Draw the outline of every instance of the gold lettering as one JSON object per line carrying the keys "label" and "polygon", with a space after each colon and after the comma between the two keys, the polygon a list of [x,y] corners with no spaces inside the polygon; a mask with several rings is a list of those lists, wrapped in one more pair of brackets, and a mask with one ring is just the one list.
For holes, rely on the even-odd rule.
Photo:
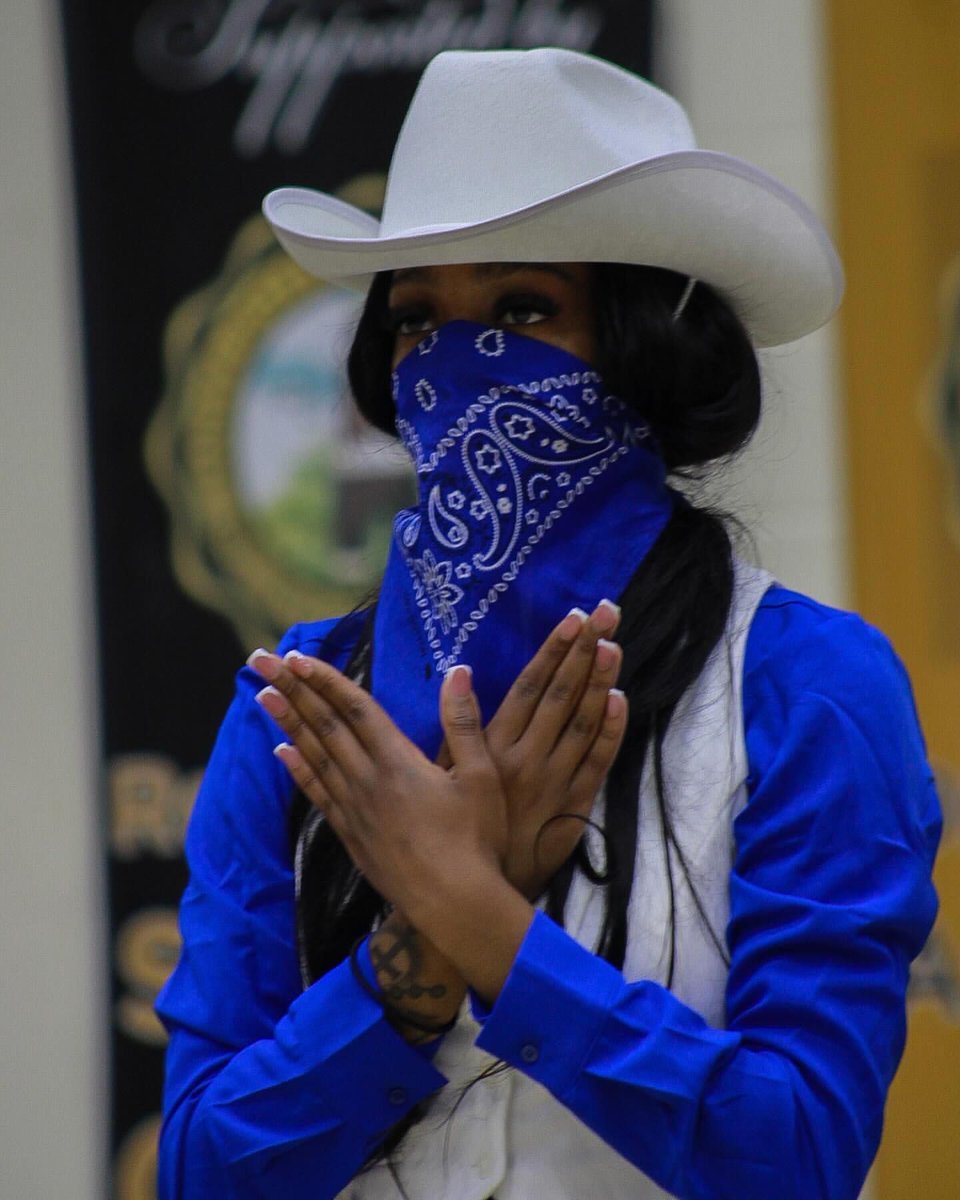
{"label": "gold lettering", "polygon": [[117,971],[128,990],[117,1002],[115,1015],[118,1026],[130,1037],[140,1042],[161,1047],[166,1044],[167,1034],[153,1010],[156,997],[176,964],[181,944],[175,908],[148,908],[136,912],[124,922],[117,934],[115,944],[115,962]]}
{"label": "gold lettering", "polygon": [[128,861],[148,852],[162,858],[176,858],[182,854],[186,828],[202,775],[200,769],[181,773],[173,761],[163,755],[132,754],[114,758],[109,769],[109,789],[111,816],[111,842],[114,856]]}
{"label": "gold lettering", "polygon": [[114,1168],[115,1197],[119,1200],[156,1200],[157,1145],[161,1121],[159,1115],[151,1115],[133,1127],[117,1151]]}

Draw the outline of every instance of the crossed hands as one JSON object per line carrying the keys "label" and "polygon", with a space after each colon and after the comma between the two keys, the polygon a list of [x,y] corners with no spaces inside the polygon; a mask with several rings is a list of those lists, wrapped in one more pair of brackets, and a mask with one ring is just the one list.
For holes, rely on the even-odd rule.
{"label": "crossed hands", "polygon": [[620,621],[617,608],[604,600],[589,617],[575,609],[558,624],[516,680],[485,730],[468,667],[454,667],[442,684],[439,709],[446,742],[433,763],[397,727],[371,695],[324,662],[292,651],[282,659],[258,649],[248,662],[269,684],[256,698],[290,739],[275,750],[302,791],[321,811],[369,883],[442,952],[480,993],[495,997],[533,914],[530,904],[577,845],[596,796],[621,744],[628,712],[625,697],[614,688],[621,661],[620,648],[608,640]]}

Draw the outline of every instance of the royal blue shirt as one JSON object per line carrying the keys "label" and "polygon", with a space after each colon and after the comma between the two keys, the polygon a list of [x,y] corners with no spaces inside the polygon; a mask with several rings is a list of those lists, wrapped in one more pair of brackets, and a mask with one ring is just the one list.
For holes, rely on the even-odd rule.
{"label": "royal blue shirt", "polygon": [[[930,873],[940,830],[939,810],[907,679],[887,640],[860,620],[775,585],[762,600],[748,636],[743,693],[749,800],[734,822],[736,853],[731,879],[725,1029],[713,1029],[657,982],[630,982],[541,914],[536,916],[496,1004],[484,1019],[478,1045],[541,1083],[615,1149],[669,1191],[686,1200],[854,1200],[879,1143],[885,1096],[904,1047],[907,967],[928,936],[937,909]],[[191,878],[181,906],[183,954],[157,1005],[169,1035],[159,1187],[162,1200],[325,1200],[344,1188],[389,1128],[446,1082],[427,1055],[403,1041],[343,964],[303,991],[299,973],[288,818],[292,784],[271,749],[283,736],[253,699],[263,680],[245,668],[204,777],[186,840]],[[294,627],[279,648],[319,654],[332,621]]]}

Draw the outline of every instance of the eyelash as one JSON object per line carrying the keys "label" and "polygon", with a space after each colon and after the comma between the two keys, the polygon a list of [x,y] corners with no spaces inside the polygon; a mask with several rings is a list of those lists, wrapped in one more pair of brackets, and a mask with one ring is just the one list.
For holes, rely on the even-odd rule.
{"label": "eyelash", "polygon": [[383,320],[383,327],[385,331],[395,336],[403,334],[402,326],[408,322],[412,323],[427,319],[425,307],[413,305],[406,305],[395,308],[388,308]]}
{"label": "eyelash", "polygon": [[[512,313],[536,313],[546,318],[556,316],[559,310],[557,303],[548,296],[535,293],[511,293],[500,298],[494,307],[494,319],[497,324]],[[412,303],[388,309],[384,320],[384,330],[395,336],[416,336],[429,330],[403,329],[406,324],[421,324],[429,322],[431,318],[430,306]],[[508,324],[533,324],[538,322],[509,322]]]}
{"label": "eyelash", "polygon": [[508,295],[499,301],[495,310],[498,319],[502,319],[513,310],[539,313],[546,317],[557,316],[558,306],[551,298],[541,294],[532,293]]}

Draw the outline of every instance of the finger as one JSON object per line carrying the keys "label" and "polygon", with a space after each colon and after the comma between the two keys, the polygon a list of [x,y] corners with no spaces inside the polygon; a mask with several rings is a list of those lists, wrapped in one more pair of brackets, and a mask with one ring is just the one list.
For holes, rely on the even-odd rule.
{"label": "finger", "polygon": [[[256,698],[311,762],[319,768],[327,755],[333,759],[344,776],[353,781],[369,775],[371,755],[358,737],[356,727],[332,705],[321,687],[329,676],[344,678],[332,667],[297,651],[290,651],[281,659],[257,650],[248,661],[262,676],[271,678],[270,687],[260,692]],[[350,684],[363,698],[368,693]]]}
{"label": "finger", "polygon": [[517,677],[490,723],[487,731],[492,740],[505,744],[512,744],[520,738],[527,727],[551,679],[588,619],[583,609],[573,608],[552,631],[534,656]]}
{"label": "finger", "polygon": [[594,667],[598,642],[615,629],[619,621],[619,608],[605,599],[596,608],[568,649],[567,653],[555,670],[534,711],[522,739],[528,745],[530,753],[547,754],[552,751],[579,704]]}
{"label": "finger", "polygon": [[334,794],[342,794],[347,786],[349,778],[363,767],[363,758],[358,756],[356,761],[351,761],[349,754],[340,754],[338,762],[336,745],[332,753],[312,725],[310,717],[304,717],[275,685],[270,685],[257,693],[256,700],[292,742],[297,754],[315,776],[324,778],[327,790]]}
{"label": "finger", "polygon": [[622,659],[622,650],[617,644],[605,639],[598,639],[589,677],[577,705],[559,736],[550,757],[551,765],[559,777],[569,779],[575,772],[595,741],[605,716],[610,689],[616,685]]}
{"label": "finger", "polygon": [[335,718],[344,724],[370,756],[381,754],[388,747],[397,747],[403,736],[385,711],[368,692],[329,664],[291,649],[284,657],[283,663],[305,687],[323,700],[333,711]]}
{"label": "finger", "polygon": [[335,806],[335,802],[324,782],[323,778],[317,775],[311,766],[302,755],[298,748],[284,741],[275,747],[273,753],[282,762],[301,791],[325,816],[329,817],[331,809]]}
{"label": "finger", "polygon": [[445,676],[440,693],[440,717],[451,762],[461,777],[466,772],[489,771],[494,770],[484,735],[481,712],[472,687],[472,672],[468,666],[461,664],[450,669]]}
{"label": "finger", "polygon": [[513,744],[523,736],[558,669],[585,627],[589,625],[597,636],[613,635],[620,621],[620,608],[608,600],[602,600],[590,617],[581,608],[573,608],[553,630],[514,682],[487,728],[488,741],[492,745],[503,746]]}
{"label": "finger", "polygon": [[297,691],[301,684],[300,678],[291,671],[287,656],[281,658],[262,649],[257,649],[248,657],[247,664],[265,679],[274,689],[295,705]]}
{"label": "finger", "polygon": [[[300,660],[310,663],[316,661],[301,655],[294,661],[289,654],[282,659],[256,650],[247,662],[264,677],[271,677],[272,683],[255,697],[317,772],[327,772],[330,787],[341,793],[349,781],[365,777],[370,771],[369,757],[354,735],[352,729],[340,720],[337,713],[328,702],[294,671]],[[337,765],[340,775],[330,775],[330,759]]]}
{"label": "finger", "polygon": [[287,768],[298,787],[324,816],[337,837],[355,862],[355,855],[350,836],[351,832],[348,816],[337,801],[323,778],[316,776],[294,746],[281,742],[273,752]]}
{"label": "finger", "polygon": [[626,729],[628,712],[628,701],[621,689],[611,688],[608,694],[603,719],[597,735],[571,781],[570,793],[592,798],[600,789],[621,747]]}

